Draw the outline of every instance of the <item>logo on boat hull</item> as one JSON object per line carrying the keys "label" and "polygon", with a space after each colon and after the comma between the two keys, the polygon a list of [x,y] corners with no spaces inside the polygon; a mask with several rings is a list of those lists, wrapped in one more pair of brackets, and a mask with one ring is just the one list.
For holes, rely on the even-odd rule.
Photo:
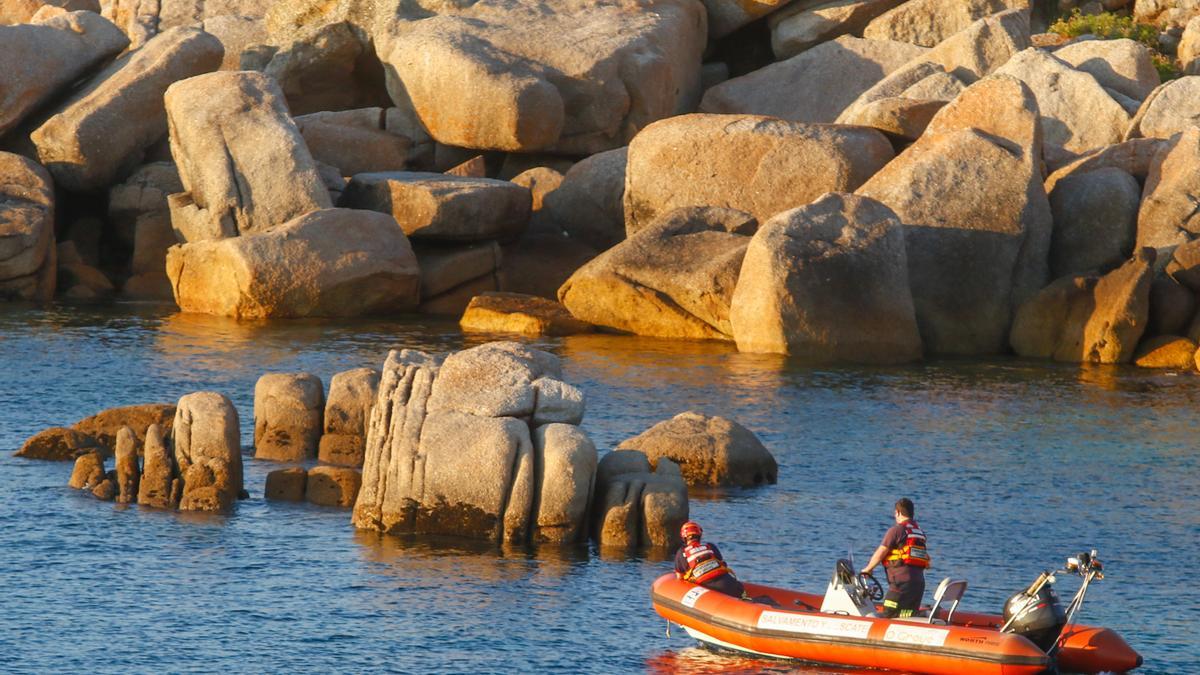
{"label": "logo on boat hull", "polygon": [[873,624],[869,621],[863,621],[806,615],[773,611],[763,611],[757,623],[758,628],[833,637],[841,637],[865,639]]}
{"label": "logo on boat hull", "polygon": [[709,591],[708,589],[701,587],[697,587],[688,591],[682,598],[681,603],[686,607],[693,608],[700,597]]}
{"label": "logo on boat hull", "polygon": [[888,627],[883,639],[890,642],[936,647],[943,646],[949,633],[946,629],[931,628],[916,626],[894,624]]}

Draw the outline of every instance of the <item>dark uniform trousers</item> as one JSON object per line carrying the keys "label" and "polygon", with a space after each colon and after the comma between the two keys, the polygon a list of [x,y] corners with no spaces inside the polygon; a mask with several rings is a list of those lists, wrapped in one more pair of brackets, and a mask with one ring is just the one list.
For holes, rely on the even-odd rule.
{"label": "dark uniform trousers", "polygon": [[903,618],[912,616],[919,607],[924,594],[925,586],[924,574],[922,569],[903,565],[887,568],[887,572],[889,587],[884,599],[883,616],[890,618],[898,617]]}

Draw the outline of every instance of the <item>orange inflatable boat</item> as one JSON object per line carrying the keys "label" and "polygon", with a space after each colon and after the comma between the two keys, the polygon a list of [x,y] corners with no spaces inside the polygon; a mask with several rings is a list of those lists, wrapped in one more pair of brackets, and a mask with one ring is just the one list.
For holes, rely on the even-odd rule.
{"label": "orange inflatable boat", "polygon": [[[1140,667],[1142,659],[1119,635],[1108,629],[1069,624],[1090,578],[1065,612],[1048,586],[1054,579],[1047,573],[1025,591],[1012,597],[1006,606],[1027,603],[1027,611],[1006,617],[955,611],[967,582],[945,579],[936,591],[934,604],[926,616],[903,619],[887,619],[870,616],[879,609],[871,598],[883,595],[880,588],[850,571],[852,567],[841,562],[824,596],[746,583],[746,591],[755,601],[746,601],[677,579],[673,573],[662,576],[653,583],[651,597],[656,612],[708,646],[766,656],[857,667],[898,669],[906,672],[951,675],[979,674],[1034,675],[1056,667],[1061,671],[1077,673],[1124,672]],[[1041,616],[1052,613],[1048,629],[1017,634],[1012,627],[1023,619]]]}

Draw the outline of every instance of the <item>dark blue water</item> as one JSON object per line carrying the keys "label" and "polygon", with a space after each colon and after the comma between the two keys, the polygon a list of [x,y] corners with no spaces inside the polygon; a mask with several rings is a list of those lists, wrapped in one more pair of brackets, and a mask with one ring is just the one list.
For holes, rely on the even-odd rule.
{"label": "dark blue water", "polygon": [[[641,558],[600,559],[590,550],[498,550],[448,542],[384,540],[352,530],[347,511],[262,501],[262,483],[271,465],[247,459],[247,487],[253,496],[228,517],[187,515],[116,507],[66,489],[70,465],[14,459],[10,453],[30,434],[116,405],[173,400],[195,389],[214,389],[229,395],[240,409],[245,440],[252,434],[252,385],[262,372],[306,370],[325,378],[342,369],[381,364],[388,348],[400,346],[446,351],[484,339],[462,336],[451,322],[303,322],[252,325],[175,314],[155,305],[122,305],[110,308],[0,309],[0,671],[249,672],[748,672],[789,669],[784,664],[706,653],[677,631],[670,640],[648,602],[648,584],[669,565]],[[536,341],[564,358],[566,379],[583,387],[589,399],[585,427],[602,450],[685,408],[726,414],[760,434],[780,462],[780,485],[693,499],[692,511],[744,579],[819,591],[848,547],[863,557],[878,543],[898,494],[912,495],[935,555],[934,580],[953,575],[971,581],[963,608],[997,612],[1003,599],[1072,552],[1099,547],[1109,575],[1089,593],[1083,620],[1113,627],[1147,658],[1146,673],[1200,673],[1200,607],[1194,582],[1200,532],[1200,377],[1123,369],[1071,367],[1013,361],[951,362],[892,369],[810,369],[734,352],[728,346],[600,336]]]}

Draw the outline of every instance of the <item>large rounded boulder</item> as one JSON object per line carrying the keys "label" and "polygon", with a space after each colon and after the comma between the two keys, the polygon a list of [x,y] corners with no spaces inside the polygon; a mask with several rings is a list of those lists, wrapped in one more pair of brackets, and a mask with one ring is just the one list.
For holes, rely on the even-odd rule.
{"label": "large rounded boulder", "polygon": [[646,336],[703,339],[730,339],[730,305],[747,246],[758,222],[747,213],[725,208],[681,208],[666,214],[652,225],[636,233],[578,269],[557,292],[560,302],[578,319],[596,325]]}
{"label": "large rounded boulder", "polygon": [[935,116],[923,136],[858,190],[858,194],[880,201],[894,211],[904,225],[909,278],[918,325],[926,353],[969,355],[1004,353],[1007,349],[1007,337],[1015,308],[1047,282],[1052,223],[1050,207],[1041,178],[1041,137],[1037,103],[1028,87],[1013,78],[996,75],[973,84]]}
{"label": "large rounded boulder", "polygon": [[413,250],[403,232],[390,215],[345,209],[326,209],[304,215],[267,231],[217,240],[193,242],[170,248],[166,263],[177,303],[184,312],[204,313],[245,319],[392,314],[413,309],[419,301],[419,272]]}
{"label": "large rounded boulder", "polygon": [[357,528],[389,533],[449,535],[494,541],[571,543],[582,539],[595,468],[595,448],[576,425],[582,417],[582,394],[561,380],[561,365],[554,355],[511,342],[496,342],[453,353],[442,362],[428,354],[407,350],[389,353],[370,418],[362,481],[351,519]]}
{"label": "large rounded boulder", "polygon": [[172,224],[182,240],[190,242],[236,236],[242,233],[261,232],[332,204],[308,148],[290,116],[280,88],[272,79],[258,72],[213,72],[176,82],[167,89],[164,97],[170,133],[170,148],[186,192],[171,196]]}
{"label": "large rounded boulder", "polygon": [[8,64],[0,73],[0,136],[2,136],[80,77],[129,46],[129,41],[116,26],[96,13],[88,11],[73,11],[39,17],[31,23],[0,27],[0,62]]}
{"label": "large rounded boulder", "polygon": [[1132,359],[1148,324],[1151,290],[1154,274],[1155,251],[1144,247],[1122,266],[1104,275],[1077,275],[1060,278],[1023,303],[1017,311],[1010,337],[1012,348],[1018,355],[1079,363],[1125,363]]}
{"label": "large rounded boulder", "polygon": [[731,486],[746,487],[776,483],[778,468],[776,460],[755,434],[740,424],[721,416],[712,416],[689,411],[659,423],[642,433],[626,440],[617,446],[617,450],[635,450],[645,454],[652,466],[657,466],[661,459],[669,459],[678,465],[689,486]]}
{"label": "large rounded boulder", "polygon": [[734,337],[741,351],[785,353],[817,360],[887,363],[920,360],[922,349],[910,289],[903,228],[892,210],[872,199],[846,194],[828,194],[812,204],[779,214],[763,225],[750,241],[733,298],[730,317]]}
{"label": "large rounded boulder", "polygon": [[482,0],[471,3],[452,3],[459,9],[379,31],[374,36],[377,52],[393,80],[388,86],[395,100],[409,100],[435,140],[452,146],[513,151],[551,150],[567,154],[590,154],[625,145],[635,132],[656,120],[694,108],[698,98],[701,56],[706,42],[704,8],[693,0],[647,0],[611,2],[592,0],[558,0],[553,5],[505,0]]}
{"label": "large rounded boulder", "polygon": [[822,194],[833,191],[854,191],[893,158],[892,146],[882,134],[872,129],[798,123],[763,116],[694,114],[670,118],[648,126],[637,135],[629,147],[624,198],[626,230],[630,236],[651,225],[657,218],[678,208],[701,206],[730,208],[745,211],[762,222],[779,212],[809,203]]}
{"label": "large rounded boulder", "polygon": [[221,43],[213,36],[199,29],[181,27],[161,33],[141,48],[118,60],[96,76],[31,135],[39,157],[61,185],[74,191],[89,191],[107,187],[140,163],[147,149],[167,133],[167,117],[162,95],[173,82],[218,69],[223,53]]}

